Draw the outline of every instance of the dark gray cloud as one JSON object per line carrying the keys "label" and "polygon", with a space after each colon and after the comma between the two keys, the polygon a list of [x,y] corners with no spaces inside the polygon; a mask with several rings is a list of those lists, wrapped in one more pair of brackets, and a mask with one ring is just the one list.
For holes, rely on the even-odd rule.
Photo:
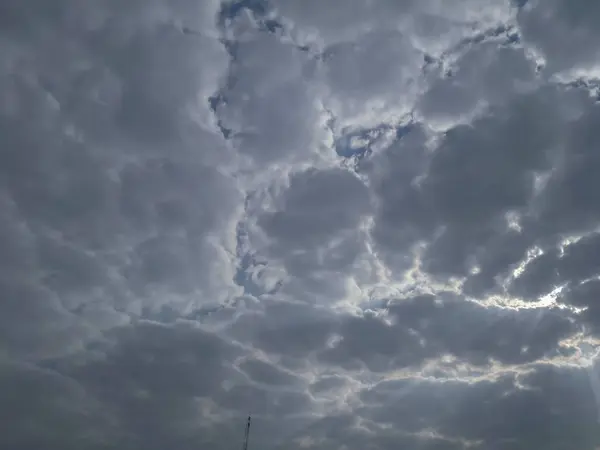
{"label": "dark gray cloud", "polygon": [[5,426],[0,442],[6,448],[33,448],[42,447],[74,449],[86,444],[95,449],[111,448],[111,435],[114,431],[115,421],[104,411],[101,403],[77,381],[54,371],[27,365],[3,362],[0,368],[0,381],[3,387],[2,404],[0,415]]}
{"label": "dark gray cloud", "polygon": [[352,317],[344,321],[339,330],[341,341],[325,353],[323,358],[351,369],[359,364],[366,364],[371,371],[387,371],[420,365],[428,359],[443,355],[450,355],[468,363],[476,365],[488,364],[494,360],[504,364],[521,364],[541,359],[556,352],[559,341],[573,334],[574,328],[566,316],[557,311],[540,312],[533,310],[518,312],[485,307],[459,299],[442,295],[438,297],[425,296],[389,303],[387,316],[380,317],[370,314],[360,317]]}
{"label": "dark gray cloud", "polygon": [[253,414],[250,449],[515,449],[535,448],[597,450],[600,446],[600,289],[598,171],[597,5],[590,1],[430,0],[404,2],[350,0],[341,8],[337,1],[248,0],[20,1],[5,0],[0,6],[0,386],[1,447],[15,449],[223,449],[241,445],[246,416]]}
{"label": "dark gray cloud", "polygon": [[535,1],[528,1],[519,12],[517,20],[526,38],[536,49],[544,60],[545,70],[552,74],[563,72],[575,74],[579,71],[593,70],[593,62],[597,55],[596,43],[599,35],[595,25],[595,19],[600,11],[596,3],[584,1],[571,2],[563,0],[554,0],[549,2]]}

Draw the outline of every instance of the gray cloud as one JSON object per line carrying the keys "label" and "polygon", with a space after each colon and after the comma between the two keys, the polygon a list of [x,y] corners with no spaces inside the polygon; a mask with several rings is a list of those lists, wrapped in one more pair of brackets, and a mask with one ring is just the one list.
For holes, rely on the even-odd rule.
{"label": "gray cloud", "polygon": [[546,63],[546,70],[552,74],[590,69],[594,67],[592,62],[597,55],[595,43],[599,37],[594,25],[594,19],[599,11],[597,5],[591,2],[570,2],[562,0],[557,0],[549,2],[528,1],[517,16],[518,22],[527,40],[540,52]]}
{"label": "gray cloud", "polygon": [[428,359],[443,355],[451,355],[461,360],[475,365],[486,364],[493,360],[506,364],[520,364],[538,360],[555,351],[559,341],[573,334],[573,325],[558,311],[539,312],[531,310],[523,312],[497,310],[451,298],[441,300],[432,296],[424,296],[388,304],[389,316],[382,318],[371,315],[350,318],[343,322],[339,333],[342,339],[335,347],[325,353],[325,359],[344,365],[350,369],[358,363],[364,363],[373,371],[386,371],[418,365]]}
{"label": "gray cloud", "polygon": [[94,449],[227,448],[241,444],[247,413],[253,417],[249,448],[390,449],[597,449],[600,444],[600,335],[597,181],[597,96],[595,6],[594,2],[482,0],[400,2],[351,0],[340,9],[335,1],[224,1],[172,0],[19,2],[7,0],[0,7],[0,418],[6,426],[0,438],[2,448]]}

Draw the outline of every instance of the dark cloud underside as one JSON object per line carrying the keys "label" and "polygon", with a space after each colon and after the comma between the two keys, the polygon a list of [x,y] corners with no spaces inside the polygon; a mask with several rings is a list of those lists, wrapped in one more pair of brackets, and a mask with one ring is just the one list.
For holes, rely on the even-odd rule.
{"label": "dark cloud underside", "polygon": [[389,449],[600,450],[600,202],[600,159],[597,3],[590,1],[542,0],[368,1],[235,0],[27,1],[0,2],[0,422],[0,447],[10,449],[240,449],[247,414],[253,415],[249,449]]}

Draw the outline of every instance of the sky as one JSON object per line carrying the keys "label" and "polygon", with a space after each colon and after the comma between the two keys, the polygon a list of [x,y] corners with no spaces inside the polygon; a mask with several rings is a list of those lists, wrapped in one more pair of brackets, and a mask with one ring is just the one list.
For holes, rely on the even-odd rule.
{"label": "sky", "polygon": [[57,0],[1,0],[0,11],[0,447],[15,450],[78,450],[241,449],[247,415],[252,414],[249,450],[530,450],[600,450],[600,257],[600,28],[600,3],[592,0]]}

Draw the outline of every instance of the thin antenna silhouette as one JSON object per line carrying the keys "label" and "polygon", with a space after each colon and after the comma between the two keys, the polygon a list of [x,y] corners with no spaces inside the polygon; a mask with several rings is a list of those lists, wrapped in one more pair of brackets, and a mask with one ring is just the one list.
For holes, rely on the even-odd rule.
{"label": "thin antenna silhouette", "polygon": [[251,422],[251,417],[249,414],[247,421],[247,423],[245,429],[244,441],[243,445],[242,450],[248,450],[249,437]]}

